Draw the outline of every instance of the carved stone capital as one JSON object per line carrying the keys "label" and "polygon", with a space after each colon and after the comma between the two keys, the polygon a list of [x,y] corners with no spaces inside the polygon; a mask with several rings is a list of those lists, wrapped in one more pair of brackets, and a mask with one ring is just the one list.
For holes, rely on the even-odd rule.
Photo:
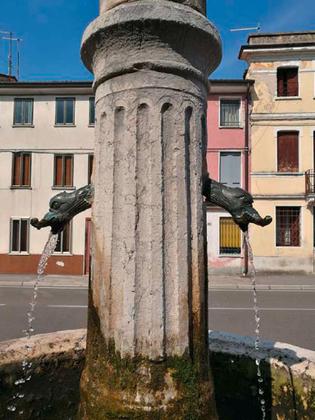
{"label": "carved stone capital", "polygon": [[141,0],[122,4],[100,15],[86,30],[83,37],[81,52],[83,62],[86,66],[95,75],[95,88],[105,81],[121,75],[148,70],[160,72],[164,74],[175,74],[189,80],[198,80],[207,84],[207,75],[217,67],[221,59],[221,40],[216,28],[200,13],[187,6],[169,1],[159,1]]}

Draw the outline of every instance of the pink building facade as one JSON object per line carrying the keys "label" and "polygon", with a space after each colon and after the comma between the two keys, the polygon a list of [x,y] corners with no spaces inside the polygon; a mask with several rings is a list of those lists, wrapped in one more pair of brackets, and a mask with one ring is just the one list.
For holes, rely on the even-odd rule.
{"label": "pink building facade", "polygon": [[[250,103],[250,88],[253,82],[245,80],[212,80],[210,84],[210,91],[208,99],[207,127],[208,131],[207,160],[209,174],[211,178],[231,187],[240,187],[250,192],[250,129],[249,125]],[[242,248],[242,236],[240,230],[234,223],[227,212],[217,207],[208,205],[207,212],[208,254],[209,272],[227,274],[246,273],[248,264],[247,257]]]}

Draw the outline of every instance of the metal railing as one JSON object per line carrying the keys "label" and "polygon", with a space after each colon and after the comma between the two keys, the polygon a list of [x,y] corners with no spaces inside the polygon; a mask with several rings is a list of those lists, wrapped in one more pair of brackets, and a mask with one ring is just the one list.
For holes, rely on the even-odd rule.
{"label": "metal railing", "polygon": [[305,192],[306,196],[313,195],[315,195],[315,171],[310,169],[305,172]]}

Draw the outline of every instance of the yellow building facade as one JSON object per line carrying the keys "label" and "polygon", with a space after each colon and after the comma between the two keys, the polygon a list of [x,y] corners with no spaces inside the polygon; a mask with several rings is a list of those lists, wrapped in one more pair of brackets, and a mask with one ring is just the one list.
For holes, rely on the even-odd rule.
{"label": "yellow building facade", "polygon": [[312,273],[315,267],[314,250],[314,206],[315,124],[315,32],[260,34],[249,36],[248,44],[241,47],[240,58],[248,63],[246,78],[255,81],[251,94],[252,101],[250,121],[251,191],[255,200],[255,206],[262,215],[271,215],[274,223],[263,229],[252,225],[250,233],[257,269],[261,271],[300,271]]}

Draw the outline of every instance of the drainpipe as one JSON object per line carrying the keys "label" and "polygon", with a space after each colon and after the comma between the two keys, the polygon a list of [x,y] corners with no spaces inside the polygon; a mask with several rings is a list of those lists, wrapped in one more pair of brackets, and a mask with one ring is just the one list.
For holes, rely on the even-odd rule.
{"label": "drainpipe", "polygon": [[[244,160],[245,182],[245,186],[244,186],[246,191],[249,191],[249,112],[250,90],[250,84],[247,88],[246,98],[245,105],[245,148],[244,152],[245,152]],[[244,259],[243,272],[243,276],[247,276],[248,274],[248,260],[249,262],[248,253],[248,248],[246,243],[245,242],[244,249]]]}

